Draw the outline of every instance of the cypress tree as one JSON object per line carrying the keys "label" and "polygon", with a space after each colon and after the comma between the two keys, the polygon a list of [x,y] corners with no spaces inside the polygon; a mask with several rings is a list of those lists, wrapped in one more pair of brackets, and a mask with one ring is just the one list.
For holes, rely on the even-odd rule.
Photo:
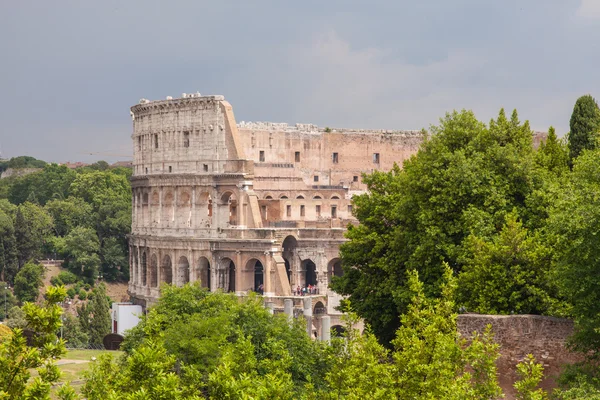
{"label": "cypress tree", "polygon": [[600,131],[600,110],[594,98],[590,95],[583,95],[576,101],[570,121],[570,131],[568,135],[568,139],[571,163],[584,149],[592,149],[596,148],[596,143],[598,135]]}
{"label": "cypress tree", "polygon": [[89,330],[89,335],[90,343],[98,345],[103,343],[103,337],[111,332],[111,320],[109,299],[106,294],[106,288],[104,284],[99,284],[93,291],[93,297],[88,306],[88,311],[90,315]]}

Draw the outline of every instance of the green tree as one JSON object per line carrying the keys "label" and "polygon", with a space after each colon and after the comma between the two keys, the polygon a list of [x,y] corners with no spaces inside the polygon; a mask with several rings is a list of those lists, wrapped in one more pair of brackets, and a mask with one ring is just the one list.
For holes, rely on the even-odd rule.
{"label": "green tree", "polygon": [[554,127],[550,126],[548,133],[548,136],[545,142],[542,142],[536,156],[536,160],[539,165],[556,174],[561,175],[568,171],[569,159],[569,149],[567,144],[562,140],[558,140]]}
{"label": "green tree", "polygon": [[18,253],[14,226],[12,217],[2,210],[0,208],[0,280],[10,282],[12,282],[17,271],[18,263]]}
{"label": "green tree", "polygon": [[570,131],[568,134],[568,139],[571,161],[578,157],[583,150],[588,149],[595,149],[597,145],[598,134],[600,131],[600,110],[594,98],[590,95],[584,95],[577,99],[570,120]]}
{"label": "green tree", "polygon": [[574,348],[593,358],[600,356],[600,247],[598,246],[597,233],[600,229],[600,197],[600,150],[584,151],[575,161],[572,173],[564,184],[555,204],[551,210],[551,217],[549,226],[551,245],[557,249],[555,272],[554,278],[565,296],[572,306],[572,313],[577,328],[573,339]]}
{"label": "green tree", "polygon": [[517,365],[517,374],[519,378],[517,382],[515,382],[514,386],[517,392],[516,399],[519,400],[546,400],[548,397],[546,392],[542,389],[538,387],[543,377],[543,366],[535,362],[535,358],[530,354],[528,354],[525,360],[521,362]]}
{"label": "green tree", "polygon": [[91,344],[102,344],[104,336],[111,332],[111,322],[110,305],[109,300],[106,294],[106,288],[104,284],[99,284],[93,290],[93,296],[88,305],[88,310],[90,319],[89,326],[89,339]]}
{"label": "green tree", "polygon": [[34,302],[37,298],[39,294],[39,289],[43,283],[44,268],[41,265],[33,263],[27,263],[20,269],[15,278],[14,293],[17,298],[20,302]]}
{"label": "green tree", "polygon": [[100,265],[100,258],[98,253],[100,249],[99,241],[95,231],[89,228],[78,226],[73,229],[64,239],[63,243],[59,245],[59,252],[65,256],[67,265],[70,270],[79,276],[83,276],[90,284],[98,277],[98,269]]}
{"label": "green tree", "polygon": [[44,209],[38,205],[26,201],[17,208],[15,220],[15,235],[17,244],[19,267],[21,267],[27,262],[35,259],[41,256],[42,252],[42,248],[52,230],[53,223],[52,219]]}
{"label": "green tree", "polygon": [[6,325],[13,329],[17,328],[24,329],[27,327],[27,321],[25,317],[25,313],[21,307],[17,306],[14,306],[8,310],[8,318],[6,321]]}
{"label": "green tree", "polygon": [[65,341],[68,347],[83,347],[89,343],[89,336],[87,332],[83,330],[78,318],[74,316],[66,313],[63,317],[63,322],[62,337]]}
{"label": "green tree", "polygon": [[348,296],[357,314],[372,326],[374,333],[382,343],[389,344],[400,324],[399,316],[405,312],[410,299],[410,292],[407,287],[406,271],[417,270],[424,283],[426,295],[438,295],[445,260],[457,274],[462,270],[466,239],[471,235],[489,239],[499,232],[508,214],[514,211],[521,217],[523,225],[531,230],[543,226],[547,217],[545,208],[539,206],[538,198],[547,199],[539,193],[545,190],[545,180],[549,175],[536,164],[532,141],[532,133],[527,122],[521,124],[515,111],[509,120],[502,109],[499,116],[487,126],[477,120],[471,111],[452,112],[440,121],[440,125],[431,128],[432,137],[423,143],[417,154],[405,162],[403,168],[395,167],[389,172],[376,172],[362,178],[369,188],[369,193],[354,197],[354,213],[361,225],[348,227],[347,236],[349,241],[341,246],[343,277],[334,278],[332,286],[337,292]]}
{"label": "green tree", "polygon": [[93,227],[92,222],[92,206],[84,201],[83,199],[75,197],[70,197],[64,200],[60,199],[53,199],[46,204],[45,208],[54,221],[54,231],[57,236],[65,236],[70,233],[71,230],[78,226],[85,227]]}
{"label": "green tree", "polygon": [[459,278],[459,303],[470,311],[485,314],[565,314],[568,307],[560,298],[556,282],[551,278],[552,252],[540,234],[532,235],[517,219],[517,215],[510,213],[501,231],[490,239],[479,237],[472,235],[466,239],[464,265]]}
{"label": "green tree", "polygon": [[8,196],[12,203],[17,204],[21,204],[28,200],[35,199],[35,203],[42,205],[53,199],[64,199],[68,197],[70,185],[76,177],[76,173],[64,165],[60,166],[56,164],[49,164],[44,167],[42,171],[16,178],[10,187]]}
{"label": "green tree", "polygon": [[7,282],[0,282],[0,320],[5,320],[8,316],[8,310],[17,305],[17,300],[9,288]]}
{"label": "green tree", "polygon": [[[27,322],[27,327],[37,334],[33,335],[33,347],[27,346],[25,338],[21,329],[14,329],[12,335],[8,339],[0,343],[0,399],[49,399],[52,385],[56,384],[60,376],[60,371],[54,360],[65,353],[64,341],[58,339],[55,333],[59,330],[61,323],[61,310],[58,304],[65,298],[64,289],[51,287],[46,292],[46,300],[43,308],[32,303],[26,303],[23,308]],[[36,368],[39,375],[32,379],[30,372]],[[60,396],[62,400],[67,389],[63,389]]]}

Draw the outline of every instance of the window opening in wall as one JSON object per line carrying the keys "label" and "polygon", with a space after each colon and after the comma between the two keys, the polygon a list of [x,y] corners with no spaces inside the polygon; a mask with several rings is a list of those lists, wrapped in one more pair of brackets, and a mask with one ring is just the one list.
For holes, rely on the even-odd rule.
{"label": "window opening in wall", "polygon": [[297,151],[295,153],[295,162],[300,162],[300,153],[301,152]]}
{"label": "window opening in wall", "polygon": [[170,166],[168,168],[170,174],[172,171],[172,166]]}
{"label": "window opening in wall", "polygon": [[261,206],[262,215],[264,220],[267,220],[268,219],[267,210],[267,206],[263,205],[264,206]]}
{"label": "window opening in wall", "polygon": [[380,154],[378,153],[373,153],[373,163],[378,164],[380,163]]}
{"label": "window opening in wall", "polygon": [[331,214],[332,218],[337,218],[337,206],[332,205],[331,208]]}
{"label": "window opening in wall", "polygon": [[286,210],[287,217],[291,217],[291,205],[287,205]]}
{"label": "window opening in wall", "polygon": [[158,134],[155,134],[154,137],[154,147],[157,148],[159,147],[158,140]]}
{"label": "window opening in wall", "polygon": [[138,138],[138,150],[141,150],[141,139],[142,139],[140,135]]}
{"label": "window opening in wall", "polygon": [[305,216],[305,207],[304,205],[300,205],[300,216],[303,217]]}
{"label": "window opening in wall", "polygon": [[321,207],[320,205],[316,205],[315,212],[316,210],[316,216],[319,217],[321,216]]}
{"label": "window opening in wall", "polygon": [[190,144],[190,138],[189,140],[190,133],[188,132],[184,132],[183,135],[184,139],[183,142],[183,146],[187,148]]}
{"label": "window opening in wall", "polygon": [[332,160],[334,164],[337,164],[338,162],[338,153],[336,152],[335,151],[332,155]]}
{"label": "window opening in wall", "polygon": [[313,176],[314,182],[318,182],[319,180],[319,176],[315,175],[314,178]]}
{"label": "window opening in wall", "polygon": [[146,166],[145,171],[145,173],[148,174],[148,169]]}
{"label": "window opening in wall", "polygon": [[358,182],[358,176],[353,176],[353,182]]}
{"label": "window opening in wall", "polygon": [[265,153],[264,151],[260,151],[259,154],[259,160],[260,162],[264,162],[265,160]]}
{"label": "window opening in wall", "polygon": [[352,214],[352,205],[348,205],[347,207],[348,209],[348,214],[352,215],[350,214]]}
{"label": "window opening in wall", "polygon": [[203,170],[204,172],[208,172],[208,166],[207,164],[203,164]]}

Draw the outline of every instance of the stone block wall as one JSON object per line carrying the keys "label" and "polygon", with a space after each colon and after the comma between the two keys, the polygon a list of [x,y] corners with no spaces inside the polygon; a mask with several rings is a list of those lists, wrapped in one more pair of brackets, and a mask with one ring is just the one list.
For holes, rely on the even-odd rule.
{"label": "stone block wall", "polygon": [[573,331],[573,321],[566,319],[533,315],[515,315],[503,316],[495,315],[463,314],[458,317],[457,325],[459,333],[466,338],[471,338],[474,331],[482,333],[488,324],[492,326],[495,340],[500,346],[500,357],[497,362],[500,384],[504,391],[508,400],[514,398],[513,383],[517,380],[516,365],[525,358],[527,354],[533,354],[537,361],[543,364],[545,377],[541,385],[546,389],[551,389],[556,386],[555,379],[561,371],[564,365],[580,361],[580,356],[569,351],[566,346],[567,341]]}

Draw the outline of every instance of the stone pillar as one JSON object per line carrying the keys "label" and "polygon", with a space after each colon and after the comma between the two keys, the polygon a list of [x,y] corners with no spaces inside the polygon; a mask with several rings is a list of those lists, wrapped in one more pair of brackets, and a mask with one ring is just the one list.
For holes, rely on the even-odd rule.
{"label": "stone pillar", "polygon": [[172,226],[174,227],[178,227],[178,222],[180,222],[176,220],[176,213],[178,206],[177,207],[178,197],[178,188],[179,187],[175,186],[173,191],[174,193],[173,198],[172,211],[171,218]]}
{"label": "stone pillar", "polygon": [[159,198],[158,213],[157,224],[160,228],[161,225],[162,215],[162,211],[163,193],[163,187],[161,186],[159,190]]}
{"label": "stone pillar", "polygon": [[286,315],[289,322],[291,323],[293,318],[293,299],[291,299],[287,298],[289,299],[284,299],[284,312]]}
{"label": "stone pillar", "polygon": [[133,200],[132,198],[133,203],[132,218],[132,222],[133,226],[138,226],[138,194],[136,189],[132,189]]}
{"label": "stone pillar", "polygon": [[245,193],[244,191],[241,187],[238,191],[238,206],[236,220],[237,218],[237,225],[246,225],[244,217],[244,209]]}
{"label": "stone pillar", "polygon": [[138,285],[143,286],[145,286],[145,282],[142,282],[143,273],[142,271],[143,267],[141,263],[141,257],[142,259],[140,252],[140,245],[136,246],[137,250],[137,261],[136,259],[137,264],[137,268],[136,275],[137,279],[136,280]]}
{"label": "stone pillar", "polygon": [[312,338],[312,299],[309,297],[304,297],[303,300],[303,313],[306,320],[307,328],[307,333],[310,338]]}
{"label": "stone pillar", "polygon": [[272,316],[274,313],[274,303],[272,302],[265,302],[265,307],[269,312]]}
{"label": "stone pillar", "polygon": [[272,257],[270,251],[264,251],[265,259],[265,263],[263,267],[264,283],[264,296],[275,296],[274,290],[274,286],[271,280],[271,271]]}
{"label": "stone pillar", "polygon": [[210,273],[211,277],[210,282],[210,290],[211,292],[215,292],[217,290],[218,286],[218,273],[219,263],[217,258],[215,254],[213,252],[211,259],[211,266]]}
{"label": "stone pillar", "polygon": [[245,289],[242,285],[242,276],[243,272],[242,267],[242,259],[241,252],[240,250],[236,250],[236,258],[235,265],[236,263],[235,274],[235,293],[238,294],[242,294],[246,290]]}
{"label": "stone pillar", "polygon": [[321,336],[321,341],[325,341],[329,343],[331,338],[330,325],[330,316],[324,316],[322,317],[321,318],[321,333],[320,338]]}
{"label": "stone pillar", "polygon": [[189,220],[190,220],[189,226],[192,228],[196,228],[197,227],[195,222],[196,218],[196,186],[192,186],[192,202],[191,207]]}

